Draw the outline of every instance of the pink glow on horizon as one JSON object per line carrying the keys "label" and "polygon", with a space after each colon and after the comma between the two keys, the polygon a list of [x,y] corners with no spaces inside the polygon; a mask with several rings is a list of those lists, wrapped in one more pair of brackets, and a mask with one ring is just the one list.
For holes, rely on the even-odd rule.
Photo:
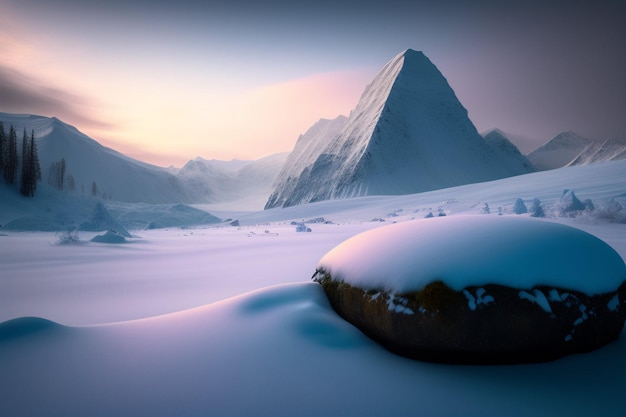
{"label": "pink glow on horizon", "polygon": [[[208,159],[257,159],[274,153],[291,151],[298,137],[321,118],[334,118],[341,114],[347,115],[355,106],[370,76],[366,71],[338,71],[311,75],[306,77],[268,85],[240,93],[219,95],[204,99],[202,94],[191,96],[185,101],[183,97],[161,97],[160,102],[153,102],[157,97],[148,97],[152,102],[141,103],[137,98],[132,104],[139,107],[135,113],[122,115],[114,131],[86,128],[82,130],[96,140],[136,159],[162,166],[182,166],[185,162],[198,156]],[[196,124],[198,120],[203,120],[201,127]]]}

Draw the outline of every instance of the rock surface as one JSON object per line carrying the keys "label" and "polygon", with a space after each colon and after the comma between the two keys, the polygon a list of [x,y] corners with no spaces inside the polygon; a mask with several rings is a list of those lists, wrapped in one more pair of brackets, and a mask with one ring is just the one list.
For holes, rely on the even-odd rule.
{"label": "rock surface", "polygon": [[499,364],[549,361],[570,354],[592,351],[618,338],[626,317],[626,283],[614,292],[592,296],[576,291],[547,287],[538,287],[531,289],[517,289],[499,285],[487,285],[479,287],[469,287],[456,292],[440,281],[433,282],[420,291],[402,294],[361,289],[335,280],[322,270],[318,270],[313,279],[321,284],[332,306],[338,314],[391,351],[404,356],[434,362],[476,364]]}

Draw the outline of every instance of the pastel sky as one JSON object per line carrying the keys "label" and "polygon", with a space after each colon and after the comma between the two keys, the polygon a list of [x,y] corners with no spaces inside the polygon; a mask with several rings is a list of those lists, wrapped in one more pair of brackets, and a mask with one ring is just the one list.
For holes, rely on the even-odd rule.
{"label": "pastel sky", "polygon": [[366,85],[390,58],[408,48],[424,51],[446,77],[480,132],[497,127],[513,135],[522,152],[527,152],[565,129],[596,139],[626,138],[626,1],[600,0],[509,1],[399,0],[348,2],[321,0],[316,2],[231,0],[210,1],[188,0],[110,0],[105,2],[80,0],[0,0],[0,111],[57,116],[93,138],[132,157],[163,166],[180,166],[197,155],[207,159],[253,159],[292,149],[298,136],[319,119],[347,115],[357,102]]}

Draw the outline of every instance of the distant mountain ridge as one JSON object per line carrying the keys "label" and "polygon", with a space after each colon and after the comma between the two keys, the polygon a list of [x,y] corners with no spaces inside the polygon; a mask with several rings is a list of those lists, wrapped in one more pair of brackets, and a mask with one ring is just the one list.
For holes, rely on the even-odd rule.
{"label": "distant mountain ridge", "polygon": [[[244,199],[257,198],[264,202],[272,190],[272,186],[288,155],[287,153],[278,153],[253,161],[226,161],[208,160],[198,157],[188,162],[177,172],[177,178],[187,184],[194,194],[195,198],[204,202],[224,202]],[[261,201],[258,208],[262,207]]]}
{"label": "distant mountain ridge", "polygon": [[602,142],[594,141],[588,146],[574,159],[566,166],[586,165],[594,163],[626,159],[626,143],[623,142],[616,139],[609,139]]}
{"label": "distant mountain ridge", "polygon": [[[408,194],[533,172],[532,165],[518,152],[511,152],[515,145],[492,146],[480,136],[445,78],[423,53],[409,49],[399,54],[386,64],[366,88],[356,107],[337,132],[331,131],[316,140],[299,140],[278,178],[276,186],[265,207],[284,207],[323,200],[370,195]],[[303,137],[316,136],[313,132],[307,132]]]}
{"label": "distant mountain ridge", "polygon": [[531,172],[536,170],[536,168],[528,158],[522,154],[519,150],[500,129],[492,129],[484,134],[483,137],[488,146],[501,154],[502,161],[506,163],[506,160],[510,160],[509,164],[516,165],[520,163]]}
{"label": "distant mountain ridge", "polygon": [[[121,202],[157,204],[174,203],[220,203],[245,196],[261,194],[255,198],[263,202],[271,192],[271,187],[287,155],[277,154],[255,161],[208,161],[201,158],[190,161],[180,170],[159,167],[132,158],[102,145],[73,127],[55,118],[33,115],[0,113],[0,119],[7,130],[11,124],[21,133],[24,129],[29,133],[34,129],[42,175],[42,183],[46,184],[50,175],[49,168],[63,159],[66,165],[64,191],[77,195],[91,196],[93,183],[97,189],[97,196]],[[75,183],[73,191],[69,189],[69,175]]]}
{"label": "distant mountain ridge", "polygon": [[597,141],[583,137],[570,131],[560,133],[544,144],[534,150],[527,155],[528,159],[540,170],[546,170],[560,168],[566,166],[587,165],[593,163],[626,159],[626,143],[615,139],[611,139],[603,141]]}

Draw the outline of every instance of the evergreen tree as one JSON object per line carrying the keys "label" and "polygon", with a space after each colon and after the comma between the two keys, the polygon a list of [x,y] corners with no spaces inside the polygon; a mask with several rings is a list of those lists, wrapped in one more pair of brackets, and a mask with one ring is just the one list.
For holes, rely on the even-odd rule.
{"label": "evergreen tree", "polygon": [[34,129],[32,132],[30,140],[25,129],[24,132],[22,146],[22,172],[20,189],[20,193],[25,196],[34,196],[38,180],[41,178],[41,175],[36,146],[34,138]]}
{"label": "evergreen tree", "polygon": [[10,127],[7,144],[6,145],[6,155],[4,161],[5,162],[3,175],[6,182],[10,184],[15,184],[16,180],[18,166],[17,139],[16,132],[12,124]]}
{"label": "evergreen tree", "polygon": [[24,196],[28,196],[30,192],[32,180],[30,173],[29,167],[30,163],[29,148],[29,139],[25,128],[24,131],[22,141],[22,164],[20,186],[20,193]]}
{"label": "evergreen tree", "polygon": [[69,174],[66,179],[66,181],[68,188],[69,191],[74,191],[75,189],[75,182],[74,178],[72,174]]}
{"label": "evergreen tree", "polygon": [[2,122],[0,120],[0,173],[4,173],[4,169],[6,152],[5,150],[6,146],[6,134],[4,130],[4,126]]}
{"label": "evergreen tree", "polygon": [[63,158],[58,162],[53,162],[50,166],[48,173],[48,184],[54,187],[58,190],[63,190],[64,186],[64,179],[65,175],[66,165],[64,158]]}
{"label": "evergreen tree", "polygon": [[60,162],[60,164],[58,180],[59,181],[57,187],[59,190],[63,190],[66,167],[66,163],[64,158],[62,158]]}
{"label": "evergreen tree", "polygon": [[31,136],[30,151],[33,166],[32,169],[34,176],[36,182],[41,180],[41,169],[38,157],[37,145],[36,145],[34,133],[34,128],[31,132]]}

